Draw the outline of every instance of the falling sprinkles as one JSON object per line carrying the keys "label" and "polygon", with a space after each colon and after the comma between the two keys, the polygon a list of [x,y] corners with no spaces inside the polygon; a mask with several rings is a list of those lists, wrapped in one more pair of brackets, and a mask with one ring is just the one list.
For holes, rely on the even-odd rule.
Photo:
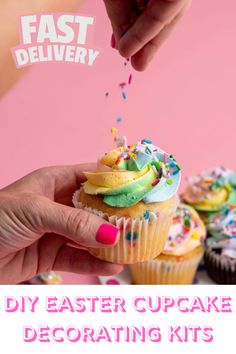
{"label": "falling sprinkles", "polygon": [[131,85],[132,81],[132,75],[131,73],[128,80],[128,84]]}
{"label": "falling sprinkles", "polygon": [[[127,79],[127,81],[120,81],[122,82],[118,83],[118,86],[121,90],[121,96],[123,101],[125,101],[128,99],[127,92],[125,92],[125,87],[126,89],[127,85],[131,85],[133,76],[132,73],[130,73]],[[123,137],[118,135],[118,129],[117,129],[113,127],[111,130],[111,132],[113,135],[113,139],[117,146],[121,146],[123,139]],[[116,123],[120,125],[123,121],[123,119],[120,115],[116,120]],[[111,94],[107,91],[105,94],[105,98],[108,98],[110,95]],[[126,65],[129,63],[130,59],[128,57],[125,62],[125,66]]]}
{"label": "falling sprinkles", "polygon": [[122,92],[122,98],[125,100],[127,100],[127,94],[124,92]]}
{"label": "falling sprinkles", "polygon": [[125,82],[121,82],[119,85],[120,88],[123,89],[125,88],[126,84]]}

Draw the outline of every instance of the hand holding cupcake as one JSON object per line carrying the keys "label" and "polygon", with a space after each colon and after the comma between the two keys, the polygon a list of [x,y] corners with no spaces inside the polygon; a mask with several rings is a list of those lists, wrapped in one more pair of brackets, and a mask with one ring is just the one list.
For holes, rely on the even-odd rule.
{"label": "hand holding cupcake", "polygon": [[177,204],[176,194],[179,186],[181,175],[179,166],[174,158],[160,149],[153,145],[151,141],[144,139],[139,143],[127,146],[125,138],[122,145],[103,156],[98,162],[97,171],[85,173],[87,180],[81,189],[75,193],[73,200],[75,206],[88,210],[103,217],[120,228],[120,238],[117,245],[108,249],[90,249],[91,253],[98,258],[117,263],[134,263],[154,258],[163,251],[168,233]]}

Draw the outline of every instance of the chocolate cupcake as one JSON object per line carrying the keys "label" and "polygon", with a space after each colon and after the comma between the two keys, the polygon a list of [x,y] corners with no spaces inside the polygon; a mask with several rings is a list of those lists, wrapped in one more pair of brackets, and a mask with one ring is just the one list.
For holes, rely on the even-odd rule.
{"label": "chocolate cupcake", "polygon": [[214,281],[219,284],[236,284],[236,206],[226,206],[219,212],[209,218],[208,228],[209,236],[206,242],[206,249],[204,259],[207,272]]}

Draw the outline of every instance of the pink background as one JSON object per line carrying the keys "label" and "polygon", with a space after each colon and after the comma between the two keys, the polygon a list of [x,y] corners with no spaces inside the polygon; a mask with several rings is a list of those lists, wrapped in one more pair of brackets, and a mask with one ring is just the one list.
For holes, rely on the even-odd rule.
{"label": "pink background", "polygon": [[[235,148],[236,114],[236,43],[235,0],[229,0],[225,2],[212,0],[193,1],[193,6],[148,69],[142,73],[133,72],[130,67],[124,67],[124,60],[109,46],[111,31],[102,1],[88,0],[81,12],[97,17],[90,46],[101,50],[101,54],[93,67],[84,66],[80,64],[35,64],[24,78],[0,101],[0,120],[1,124],[0,155],[1,166],[0,187],[41,166],[59,164],[67,164],[97,160],[97,156],[114,147],[110,131],[118,116],[122,116],[121,133],[126,134],[130,142],[135,142],[143,137],[151,139],[159,146],[174,154],[183,168],[183,176],[189,176],[207,168],[221,164],[236,170]],[[127,93],[128,99],[125,103],[120,97],[119,82],[126,80],[131,70],[133,74],[133,82]],[[110,93],[109,98],[105,99],[106,91]]]}

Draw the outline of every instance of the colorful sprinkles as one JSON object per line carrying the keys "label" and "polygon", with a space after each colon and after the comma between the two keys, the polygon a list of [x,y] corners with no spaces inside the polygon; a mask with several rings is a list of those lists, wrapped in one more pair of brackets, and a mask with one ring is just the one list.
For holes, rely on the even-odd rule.
{"label": "colorful sprinkles", "polygon": [[160,182],[160,178],[157,179],[153,182],[152,183],[153,188],[155,186]]}
{"label": "colorful sprinkles", "polygon": [[232,173],[224,168],[220,167],[205,172],[201,174],[196,176],[188,181],[188,186],[184,195],[184,199],[186,199],[190,203],[194,203],[192,204],[204,202],[210,198],[213,192],[213,196],[221,188],[223,188],[230,192],[232,188],[230,181],[230,177]]}
{"label": "colorful sprinkles", "polygon": [[146,210],[143,215],[144,219],[149,220],[150,216],[150,212],[147,210]]}
{"label": "colorful sprinkles", "polygon": [[144,144],[153,144],[153,142],[151,140],[147,139],[142,139],[141,143]]}
{"label": "colorful sprinkles", "polygon": [[122,98],[125,100],[127,100],[127,94],[124,92],[122,92]]}
{"label": "colorful sprinkles", "polygon": [[[145,151],[146,155],[150,155],[150,159],[152,160],[151,167],[155,173],[156,179],[152,181],[151,186],[154,187],[158,185],[163,178],[165,179],[167,185],[171,185],[174,183],[172,178],[169,177],[173,176],[174,180],[176,180],[174,176],[178,174],[181,169],[172,155],[164,154],[164,161],[159,161],[158,153],[158,149],[153,146],[153,141],[144,137],[141,142],[142,145],[146,146]],[[139,165],[135,165],[136,161],[141,163],[140,167],[145,165],[145,157],[144,157],[138,161],[138,151],[136,148],[137,145],[127,146],[126,139],[119,134],[117,127],[114,126],[110,129],[113,136],[113,139],[117,146],[123,146],[124,152],[117,159],[114,165],[125,166],[134,166],[134,168],[140,168]],[[121,97],[123,101],[127,101],[128,97],[127,90],[133,81],[133,74],[129,73],[126,80],[122,80],[118,83],[118,87],[121,91]],[[134,19],[142,13],[142,10],[139,5],[137,6],[138,12],[134,14]],[[132,24],[132,18],[130,23],[122,27],[123,34]],[[116,120],[116,124],[120,125],[123,121],[123,119],[120,115]],[[130,58],[126,58],[125,65],[126,65],[130,62]],[[106,92],[105,96],[108,97],[109,96],[109,92]],[[125,164],[120,164],[123,158]],[[149,159],[147,156],[147,160]]]}
{"label": "colorful sprinkles", "polygon": [[[126,90],[127,86],[130,86],[132,83],[133,77],[132,73],[130,73],[126,81],[120,81],[122,82],[118,83],[118,86],[121,90],[121,97],[123,101],[127,101],[128,97]],[[113,135],[113,139],[117,146],[119,146],[123,143],[122,142],[123,137],[118,135],[118,131],[117,130],[114,134],[114,127],[113,129],[112,127],[111,132]],[[119,117],[116,119],[116,123],[120,125],[123,121],[123,117]],[[110,94],[108,91],[105,93],[105,97],[108,98]],[[125,62],[125,67],[129,62],[129,58],[127,58]],[[126,25],[125,28],[126,28],[130,27],[129,26],[128,24],[128,27]]]}
{"label": "colorful sprinkles", "polygon": [[131,85],[132,81],[132,75],[131,73],[128,80],[128,84]]}
{"label": "colorful sprinkles", "polygon": [[166,247],[166,251],[172,251],[176,249],[182,245],[182,244],[190,239],[198,240],[202,241],[205,237],[204,233],[200,236],[199,232],[199,228],[200,224],[199,221],[198,216],[191,212],[191,209],[182,204],[180,204],[177,209],[176,213],[173,219],[173,223],[170,229]]}
{"label": "colorful sprinkles", "polygon": [[138,239],[138,235],[137,232],[133,232],[133,234],[130,230],[126,235],[126,240],[129,241],[134,241]]}

